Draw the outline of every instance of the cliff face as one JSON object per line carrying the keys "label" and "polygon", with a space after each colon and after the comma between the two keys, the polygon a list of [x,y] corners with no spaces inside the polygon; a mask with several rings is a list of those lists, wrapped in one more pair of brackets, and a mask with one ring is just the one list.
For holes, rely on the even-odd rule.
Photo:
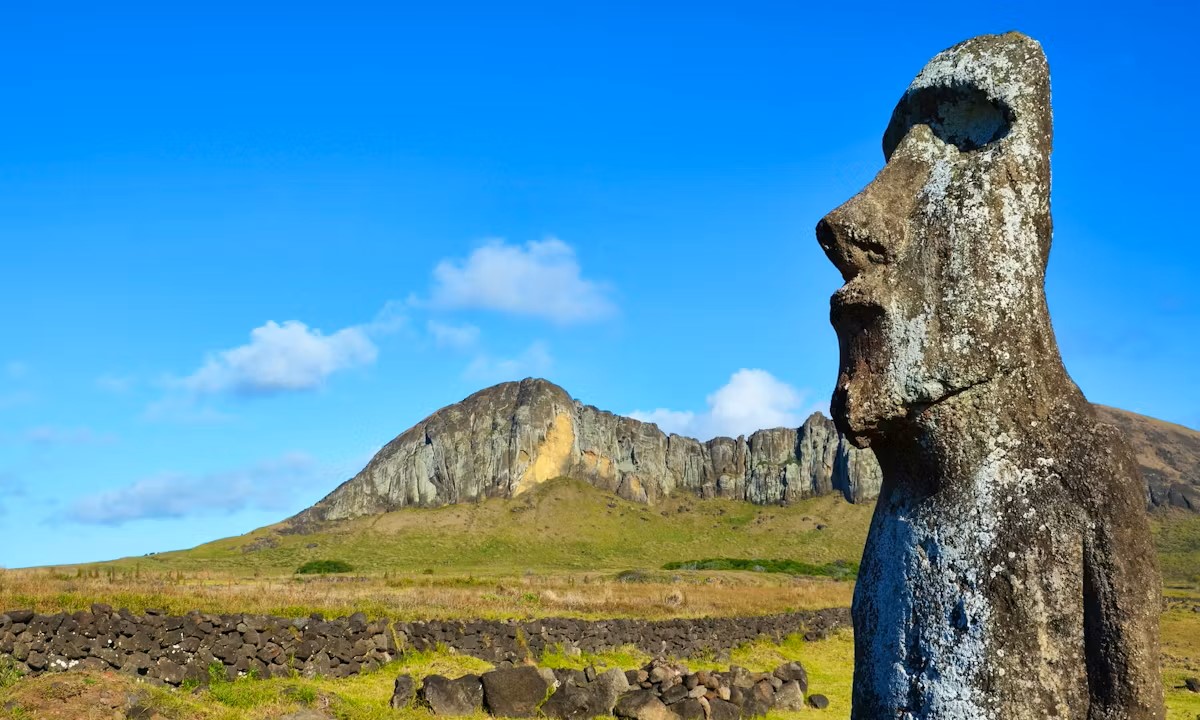
{"label": "cliff face", "polygon": [[707,442],[661,432],[657,426],[586,406],[572,399],[562,388],[540,378],[493,386],[433,414],[386,445],[360,473],[292,520],[298,522],[336,520],[385,512],[408,506],[433,506],[518,495],[540,483],[563,475],[580,479],[632,501],[651,503],[673,493],[684,492],[703,497],[722,497],[764,504],[787,502],[838,491],[851,501],[869,500],[879,493],[880,474],[872,455],[843,442],[830,420],[816,413],[799,428],[762,429],[745,438],[716,438]]}
{"label": "cliff face", "polygon": [[[799,428],[762,429],[745,438],[718,437],[706,442],[660,431],[656,425],[609,413],[573,400],[562,388],[539,378],[491,386],[435,413],[391,441],[358,474],[292,520],[293,524],[371,515],[411,506],[427,507],[518,495],[539,483],[564,475],[583,480],[628,499],[651,504],[672,493],[738,499],[760,504],[783,503],[836,492],[853,502],[871,501],[879,494],[881,475],[873,454],[856,448],[840,437],[830,420],[816,413]],[[1153,507],[1171,506],[1200,512],[1200,432],[1127,412],[1098,406],[1101,419],[1122,429],[1132,444],[1147,482],[1147,504]]]}

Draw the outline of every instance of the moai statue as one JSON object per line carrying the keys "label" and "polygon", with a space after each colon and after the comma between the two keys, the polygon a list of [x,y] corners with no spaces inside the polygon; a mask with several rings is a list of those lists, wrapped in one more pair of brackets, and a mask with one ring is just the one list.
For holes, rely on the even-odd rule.
{"label": "moai statue", "polygon": [[817,240],[846,280],[831,301],[831,317],[840,341],[840,370],[832,408],[838,426],[856,445],[874,449],[885,478],[862,561],[853,609],[856,648],[853,715],[856,720],[912,719],[967,720],[1108,720],[1164,717],[1157,637],[1161,587],[1145,511],[1145,490],[1130,451],[1115,429],[1100,422],[1063,367],[1046,307],[1044,280],[1052,233],[1049,199],[1052,125],[1048,68],[1040,44],[1024,35],[1013,33],[973,38],[933,57],[900,99],[882,139],[886,165],[865,189],[819,222]]}

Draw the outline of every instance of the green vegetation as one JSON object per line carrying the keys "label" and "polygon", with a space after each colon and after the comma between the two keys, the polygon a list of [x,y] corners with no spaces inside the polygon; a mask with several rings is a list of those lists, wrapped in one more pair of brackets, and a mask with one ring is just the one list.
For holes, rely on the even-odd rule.
{"label": "green vegetation", "polygon": [[657,568],[667,559],[718,556],[738,558],[783,557],[818,565],[839,560],[858,562],[872,510],[870,506],[849,504],[834,496],[808,499],[786,507],[758,506],[734,500],[673,498],[653,507],[626,501],[582,482],[563,478],[545,483],[516,498],[427,509],[404,509],[382,515],[330,524],[311,534],[284,534],[271,527],[186,550],[87,566],[87,570],[159,577],[172,573],[216,572],[246,577],[286,573],[317,559],[346,558],[360,574],[514,574],[564,571],[613,572],[632,567]]}
{"label": "green vegetation", "polygon": [[630,644],[614,650],[597,653],[578,652],[568,653],[560,645],[547,649],[538,660],[538,665],[555,669],[568,669],[583,670],[590,666],[602,669],[607,668],[617,668],[628,669],[640,667],[651,661],[652,657]]}
{"label": "green vegetation", "polygon": [[858,564],[843,560],[838,560],[820,565],[816,565],[794,560],[764,559],[711,558],[702,560],[669,562],[662,567],[667,570],[739,570],[770,573],[783,573],[792,575],[826,577],[842,580],[855,578],[858,570]]}
{"label": "green vegetation", "polygon": [[17,661],[6,655],[0,655],[0,690],[16,683],[23,675],[23,668]]}
{"label": "green vegetation", "polygon": [[296,574],[328,574],[347,573],[353,571],[353,566],[346,562],[341,560],[313,560],[305,563],[296,569]]}
{"label": "green vegetation", "polygon": [[1194,588],[1200,586],[1200,514],[1185,512],[1181,510],[1173,510],[1151,516],[1151,523],[1165,584],[1170,589],[1173,585]]}
{"label": "green vegetation", "polygon": [[21,680],[7,688],[0,688],[0,720],[108,720],[114,716],[125,717],[128,712],[127,702],[136,702],[137,711],[128,717],[160,717],[166,720],[260,720],[277,717],[310,707],[325,708],[340,720],[429,720],[429,712],[419,709],[396,711],[388,707],[397,674],[410,674],[418,678],[433,674],[456,677],[469,673],[480,673],[492,668],[490,664],[440,648],[434,651],[409,653],[375,671],[344,679],[302,678],[253,679],[246,677],[227,682],[223,671],[214,669],[209,686],[176,689],[149,686],[132,677],[116,673],[50,673]]}

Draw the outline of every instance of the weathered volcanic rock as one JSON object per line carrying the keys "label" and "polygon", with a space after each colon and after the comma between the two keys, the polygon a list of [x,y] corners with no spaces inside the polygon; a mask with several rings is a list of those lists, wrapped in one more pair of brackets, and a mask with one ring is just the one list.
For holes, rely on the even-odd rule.
{"label": "weathered volcanic rock", "polygon": [[485,704],[489,712],[494,716],[512,718],[533,717],[549,696],[551,685],[535,666],[524,665],[508,668],[504,668],[484,673],[482,677]]}
{"label": "weathered volcanic rock", "polygon": [[615,706],[614,711],[616,717],[628,720],[678,720],[679,716],[662,703],[652,690],[635,690],[621,696]]}
{"label": "weathered volcanic rock", "polygon": [[483,705],[483,689],[479,676],[468,675],[455,679],[451,679],[437,675],[431,675],[423,679],[419,694],[420,700],[431,709],[435,715],[461,716],[481,712]]}
{"label": "weathered volcanic rock", "polygon": [[831,317],[841,345],[841,366],[832,406],[839,429],[879,458],[883,482],[856,586],[853,612],[856,650],[853,717],[862,720],[889,717],[996,720],[1118,718],[1136,720],[1164,717],[1157,634],[1160,584],[1146,516],[1144,486],[1132,453],[1116,429],[1101,422],[1062,366],[1042,289],[1051,240],[1049,75],[1042,48],[1027,36],[1011,34],[974,38],[939,54],[923,69],[900,100],[883,138],[887,164],[870,186],[818,223],[818,239],[847,282],[833,297]]}
{"label": "weathered volcanic rock", "polygon": [[340,486],[313,507],[292,518],[292,528],[302,529],[309,523],[381,513],[407,506],[438,506],[487,498],[517,496],[545,481],[564,476],[579,479],[633,501],[650,503],[675,492],[743,500],[761,504],[784,503],[837,491],[854,501],[870,500],[878,490],[878,470],[872,454],[845,443],[830,420],[816,413],[800,427],[759,430],[746,438],[719,437],[706,442],[661,432],[656,425],[602,411],[575,401],[561,388],[539,378],[490,387],[433,414],[386,445],[358,475]]}
{"label": "weathered volcanic rock", "polygon": [[415,679],[410,675],[406,674],[402,674],[396,677],[394,684],[394,690],[390,705],[393,709],[400,709],[408,707],[414,701],[416,692],[416,684]]}
{"label": "weathered volcanic rock", "polygon": [[581,685],[560,685],[549,699],[540,709],[541,715],[562,720],[589,720],[611,714],[616,698],[610,696],[606,689],[593,683]]}

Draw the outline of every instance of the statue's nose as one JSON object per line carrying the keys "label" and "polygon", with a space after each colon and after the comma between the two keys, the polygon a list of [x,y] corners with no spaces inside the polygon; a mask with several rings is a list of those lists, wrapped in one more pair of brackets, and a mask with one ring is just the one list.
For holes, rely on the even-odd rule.
{"label": "statue's nose", "polygon": [[929,180],[930,162],[922,154],[932,136],[927,126],[916,126],[874,179],[856,195],[821,219],[816,228],[817,241],[847,282],[873,265],[884,265],[896,262],[908,243],[909,228],[921,190]]}
{"label": "statue's nose", "polygon": [[870,195],[873,186],[869,186],[864,191],[820,220],[815,228],[818,242],[828,257],[842,275],[844,281],[848,282],[871,265],[888,263],[893,257],[887,238],[889,221],[884,215],[886,211],[873,202]]}

